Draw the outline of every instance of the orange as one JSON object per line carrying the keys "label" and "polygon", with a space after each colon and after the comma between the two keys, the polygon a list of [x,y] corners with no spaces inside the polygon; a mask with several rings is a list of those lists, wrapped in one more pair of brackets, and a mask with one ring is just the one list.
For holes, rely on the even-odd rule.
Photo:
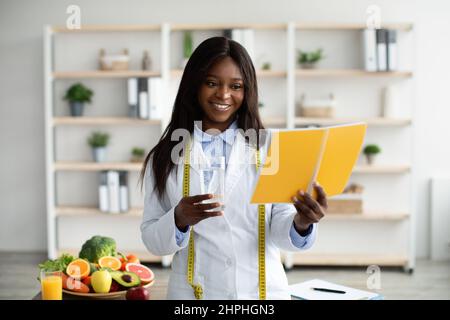
{"label": "orange", "polygon": [[80,280],[78,279],[83,279],[89,276],[90,272],[90,266],[89,262],[83,259],[75,259],[67,266],[66,270],[66,274],[71,277]]}
{"label": "orange", "polygon": [[100,267],[109,268],[115,271],[120,270],[122,264],[120,260],[120,259],[117,258],[112,256],[104,256],[98,260],[98,263]]}

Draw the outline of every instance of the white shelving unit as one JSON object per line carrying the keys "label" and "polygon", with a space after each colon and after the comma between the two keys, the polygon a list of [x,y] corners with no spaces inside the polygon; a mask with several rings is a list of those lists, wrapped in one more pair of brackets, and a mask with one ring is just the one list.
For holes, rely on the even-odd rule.
{"label": "white shelving unit", "polygon": [[[333,118],[305,118],[296,116],[296,102],[299,93],[311,82],[344,83],[349,80],[368,87],[379,85],[373,81],[408,81],[413,77],[412,68],[391,72],[368,72],[356,66],[333,66],[310,70],[296,69],[296,51],[304,40],[298,35],[304,32],[340,32],[345,39],[347,32],[356,33],[365,28],[364,24],[306,23],[291,23],[275,24],[164,24],[160,25],[84,26],[82,30],[71,31],[61,27],[45,27],[44,34],[46,135],[46,147],[48,251],[52,258],[62,251],[75,252],[73,248],[61,248],[58,244],[58,218],[82,219],[99,219],[105,224],[127,219],[132,220],[136,229],[128,229],[121,232],[135,235],[140,242],[139,228],[143,202],[137,204],[126,214],[113,216],[102,213],[93,205],[57,203],[57,192],[56,175],[61,172],[79,172],[90,173],[108,169],[125,170],[136,173],[140,170],[141,164],[117,161],[98,163],[76,159],[63,160],[56,158],[55,147],[56,129],[60,127],[80,128],[92,126],[99,126],[113,129],[119,127],[159,127],[154,137],[155,142],[167,124],[170,116],[172,105],[182,72],[180,68],[182,35],[185,30],[193,31],[194,47],[209,36],[220,35],[223,29],[250,28],[255,30],[255,60],[261,100],[269,102],[260,110],[266,127],[291,128],[310,124],[327,125],[358,121],[367,121],[369,134],[373,130],[380,139],[398,134],[405,144],[411,144],[412,140],[407,140],[413,135],[403,134],[403,130],[412,130],[414,119],[413,113],[400,118],[386,118],[378,116],[375,112],[364,112],[368,106],[361,106],[357,112],[349,112],[344,116]],[[363,214],[329,214],[320,224],[317,248],[296,254],[283,253],[284,264],[288,267],[295,265],[351,265],[361,266],[375,264],[382,266],[401,266],[408,270],[414,268],[414,209],[412,204],[411,187],[404,188],[404,184],[411,186],[413,177],[413,160],[389,161],[370,166],[360,163],[356,167],[352,178],[361,179],[369,185],[376,183],[367,193],[374,203],[388,193],[402,192],[400,207],[366,207]],[[75,118],[55,114],[55,82],[60,80],[85,79],[92,81],[104,81],[125,79],[131,77],[146,77],[162,76],[166,89],[165,113],[161,121],[132,119],[127,117],[106,115]],[[108,72],[88,69],[74,70],[54,70],[54,34],[92,34],[99,33],[158,32],[160,49],[159,71],[138,71]],[[166,265],[170,263],[170,258],[153,257],[140,247],[130,247],[147,261],[161,261]],[[260,70],[261,60],[259,54],[268,53],[274,68],[268,71]],[[383,25],[402,33],[409,33],[413,26],[408,23]],[[386,231],[390,238],[379,241],[378,234]],[[386,243],[390,243],[394,251],[386,250]]]}

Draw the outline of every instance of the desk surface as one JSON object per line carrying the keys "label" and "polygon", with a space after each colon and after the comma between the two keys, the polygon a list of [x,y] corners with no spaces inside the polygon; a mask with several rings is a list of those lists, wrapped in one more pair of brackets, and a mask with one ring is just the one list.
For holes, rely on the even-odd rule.
{"label": "desk surface", "polygon": [[[168,285],[167,281],[159,281],[155,280],[155,283],[149,288],[150,296],[150,300],[165,300],[167,295],[167,285]],[[63,300],[85,300],[86,298],[63,293]],[[41,292],[40,292],[31,299],[33,300],[40,300],[42,299],[41,294]],[[117,300],[124,300],[124,298],[117,298]],[[98,300],[96,299],[88,299],[91,300]]]}

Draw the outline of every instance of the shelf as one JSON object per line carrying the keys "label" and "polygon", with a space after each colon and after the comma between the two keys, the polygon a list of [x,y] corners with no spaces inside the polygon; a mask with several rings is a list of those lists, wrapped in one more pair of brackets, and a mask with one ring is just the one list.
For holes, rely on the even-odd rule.
{"label": "shelf", "polygon": [[82,25],[80,29],[69,29],[64,26],[58,26],[52,27],[52,31],[56,33],[71,33],[94,32],[124,32],[147,31],[161,31],[161,25],[152,25]]}
{"label": "shelf", "polygon": [[356,254],[338,254],[332,253],[326,254],[310,253],[306,251],[304,252],[296,252],[295,254],[291,254],[289,258],[293,263],[295,265],[300,265],[311,266],[315,265],[320,266],[366,266],[370,265],[387,266],[405,266],[408,261],[407,257],[403,255],[378,255]]}
{"label": "shelf", "polygon": [[[129,250],[125,249],[127,248],[117,248],[119,249],[117,250],[126,255],[131,253],[136,255],[139,258],[140,262],[153,263],[157,263],[162,261],[162,257],[153,255],[148,252],[143,251]],[[58,256],[62,255],[63,253],[67,253],[75,257],[78,257],[78,255],[81,249],[61,248],[56,252]]]}
{"label": "shelf", "polygon": [[[329,31],[330,30],[362,30],[367,28],[367,25],[362,23],[297,23],[295,27],[298,30],[325,30]],[[401,31],[411,31],[413,27],[413,23],[389,23],[385,24],[381,24],[381,28],[390,29]]]}
{"label": "shelf", "polygon": [[100,171],[109,170],[132,171],[140,171],[142,167],[143,163],[137,162],[139,163],[134,163],[122,162],[124,163],[116,162],[106,162],[102,163],[92,162],[86,162],[64,161],[59,161],[54,163],[55,171]]}
{"label": "shelf", "polygon": [[317,124],[320,125],[329,125],[342,124],[354,122],[366,122],[370,126],[408,126],[412,123],[411,119],[406,119],[408,118],[403,119],[385,118],[380,117],[372,118],[322,118],[300,117],[295,118],[295,125]]}
{"label": "shelf", "polygon": [[116,218],[125,217],[142,217],[143,208],[132,208],[127,212],[115,213],[101,212],[98,208],[92,207],[70,206],[57,206],[55,209],[56,216],[66,216],[85,216],[94,217],[92,216],[101,217],[112,217]]}
{"label": "shelf", "polygon": [[324,221],[396,221],[405,220],[409,218],[409,213],[401,213],[379,212],[374,213],[351,214],[329,213],[324,216]]}
{"label": "shelf", "polygon": [[[264,78],[282,78],[287,76],[287,72],[286,71],[278,70],[257,70],[256,73],[257,77]],[[183,73],[183,69],[172,69],[171,72],[171,76],[174,77],[181,77]]]}
{"label": "shelf", "polygon": [[171,24],[171,31],[180,31],[211,30],[216,30],[237,29],[244,29],[267,30],[287,30],[287,24],[278,23],[280,24]]}
{"label": "shelf", "polygon": [[408,71],[395,71],[371,72],[360,69],[297,69],[295,72],[297,77],[381,77],[404,78],[408,78],[413,76],[412,72]]}
{"label": "shelf", "polygon": [[54,79],[70,79],[93,78],[121,78],[144,77],[142,78],[151,77],[159,77],[161,76],[160,72],[150,71],[133,70],[115,71],[109,71],[94,70],[90,71],[63,71],[53,72],[52,74]]}
{"label": "shelf", "polygon": [[357,165],[353,171],[353,173],[374,174],[395,174],[408,173],[410,170],[410,166],[408,165]]}
{"label": "shelf", "polygon": [[265,117],[261,119],[261,120],[263,124],[266,128],[269,127],[285,127],[286,125],[286,121],[285,117]]}
{"label": "shelf", "polygon": [[139,119],[127,117],[53,117],[53,126],[68,125],[161,125],[161,120],[155,120]]}

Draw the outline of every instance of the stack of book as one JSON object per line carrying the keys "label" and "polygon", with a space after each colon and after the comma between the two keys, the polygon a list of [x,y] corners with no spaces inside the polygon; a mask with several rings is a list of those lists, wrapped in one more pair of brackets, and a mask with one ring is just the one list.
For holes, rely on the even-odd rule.
{"label": "stack of book", "polygon": [[397,31],[388,29],[365,29],[363,32],[364,65],[366,71],[393,71],[397,70]]}
{"label": "stack of book", "polygon": [[117,171],[111,170],[109,171],[103,171],[100,173],[99,196],[99,207],[100,211],[104,212],[113,213],[121,213],[129,211],[129,199],[128,176],[128,172],[124,171]]}
{"label": "stack of book", "polygon": [[128,101],[130,113],[130,117],[145,119],[160,120],[162,117],[162,103],[163,105],[162,92],[163,86],[161,77],[151,77],[149,78],[128,78]]}

